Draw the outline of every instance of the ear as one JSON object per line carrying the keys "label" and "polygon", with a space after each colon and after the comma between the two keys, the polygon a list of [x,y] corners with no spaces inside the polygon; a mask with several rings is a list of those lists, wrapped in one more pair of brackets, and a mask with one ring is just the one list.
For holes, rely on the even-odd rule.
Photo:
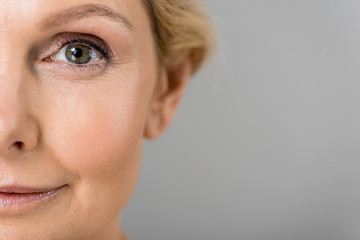
{"label": "ear", "polygon": [[150,103],[148,112],[145,124],[144,133],[144,137],[149,139],[153,139],[159,136],[167,127],[171,121],[178,107],[183,95],[188,82],[192,74],[192,59],[189,54],[185,59],[175,66],[168,69],[164,67],[160,70],[160,74],[154,94],[151,102]]}

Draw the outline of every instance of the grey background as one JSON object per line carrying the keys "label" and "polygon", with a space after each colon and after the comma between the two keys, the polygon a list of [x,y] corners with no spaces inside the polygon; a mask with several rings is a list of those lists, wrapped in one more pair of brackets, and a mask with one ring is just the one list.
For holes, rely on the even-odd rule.
{"label": "grey background", "polygon": [[205,0],[220,39],[219,48],[214,60],[202,70],[191,83],[174,122],[165,134],[157,141],[145,143],[141,174],[136,191],[123,213],[123,225],[127,233],[135,240],[169,239],[174,240],[227,239],[256,240],[351,240],[360,239],[360,163],[359,159],[360,127],[360,0]]}

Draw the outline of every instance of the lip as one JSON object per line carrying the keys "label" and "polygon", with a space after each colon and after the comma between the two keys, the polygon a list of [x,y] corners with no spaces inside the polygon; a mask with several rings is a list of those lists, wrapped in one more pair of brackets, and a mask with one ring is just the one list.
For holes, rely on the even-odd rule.
{"label": "lip", "polygon": [[0,186],[0,214],[12,209],[16,209],[17,211],[33,207],[41,203],[45,203],[55,197],[61,190],[68,185],[63,185],[59,187],[40,188],[36,188],[23,186],[17,186],[13,185],[11,186]]}

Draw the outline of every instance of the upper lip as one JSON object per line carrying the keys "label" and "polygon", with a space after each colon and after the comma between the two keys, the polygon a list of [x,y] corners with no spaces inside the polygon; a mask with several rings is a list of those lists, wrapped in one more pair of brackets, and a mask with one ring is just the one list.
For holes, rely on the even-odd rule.
{"label": "upper lip", "polygon": [[66,185],[63,185],[59,187],[31,187],[25,186],[11,185],[7,185],[5,186],[0,186],[0,193],[12,193],[23,194],[40,193],[44,193],[54,191]]}

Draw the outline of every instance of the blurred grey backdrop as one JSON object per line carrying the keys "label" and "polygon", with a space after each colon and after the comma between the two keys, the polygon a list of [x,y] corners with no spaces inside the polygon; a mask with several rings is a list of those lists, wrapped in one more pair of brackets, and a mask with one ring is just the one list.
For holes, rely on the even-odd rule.
{"label": "blurred grey backdrop", "polygon": [[152,142],[145,141],[141,174],[136,191],[123,213],[123,226],[130,237],[135,240],[202,240],[229,239],[252,240],[360,240],[360,106],[360,0],[204,0],[219,35],[219,48],[215,57],[192,81],[173,124],[161,138]]}

